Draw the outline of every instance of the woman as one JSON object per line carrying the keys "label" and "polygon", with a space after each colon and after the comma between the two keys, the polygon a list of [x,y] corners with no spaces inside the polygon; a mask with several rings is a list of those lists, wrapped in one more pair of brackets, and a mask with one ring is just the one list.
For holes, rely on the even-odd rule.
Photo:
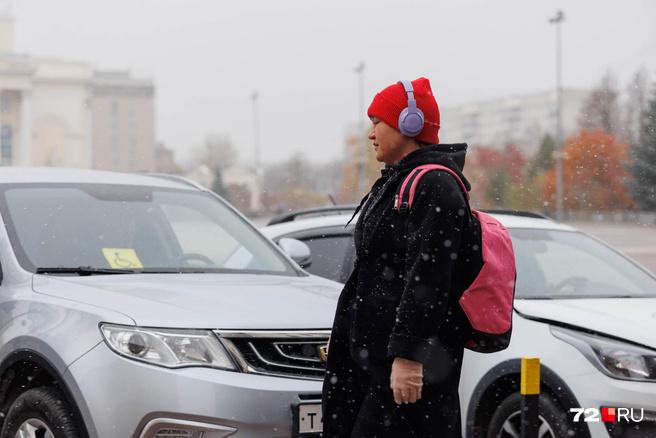
{"label": "woman", "polygon": [[368,110],[372,125],[369,135],[378,161],[385,163],[381,178],[376,181],[356,212],[360,213],[355,229],[356,259],[355,267],[339,299],[332,332],[323,391],[324,437],[461,437],[461,427],[458,391],[464,340],[470,328],[466,318],[457,300],[482,267],[481,251],[475,244],[478,225],[471,217],[465,195],[456,180],[445,171],[431,171],[419,179],[412,208],[398,211],[394,207],[400,184],[412,169],[422,164],[435,163],[449,167],[459,175],[469,191],[470,185],[462,174],[466,145],[439,145],[439,110],[427,78],[420,78],[414,81],[390,85],[375,96]]}

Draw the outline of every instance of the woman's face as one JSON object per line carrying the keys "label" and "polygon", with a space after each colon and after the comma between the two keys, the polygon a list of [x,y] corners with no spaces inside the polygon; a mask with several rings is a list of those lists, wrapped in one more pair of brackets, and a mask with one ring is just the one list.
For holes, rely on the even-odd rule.
{"label": "woman's face", "polygon": [[378,161],[387,164],[393,164],[399,161],[406,153],[406,138],[398,131],[384,122],[372,117],[372,125],[368,137],[373,143],[376,159]]}

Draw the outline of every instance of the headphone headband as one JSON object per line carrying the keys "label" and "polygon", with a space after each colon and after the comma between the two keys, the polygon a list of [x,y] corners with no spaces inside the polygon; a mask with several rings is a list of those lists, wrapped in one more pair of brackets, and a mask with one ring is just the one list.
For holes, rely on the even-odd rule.
{"label": "headphone headband", "polygon": [[411,82],[406,80],[400,80],[402,81],[398,81],[398,83],[402,84],[407,94],[409,99],[411,98],[414,99],[414,90]]}

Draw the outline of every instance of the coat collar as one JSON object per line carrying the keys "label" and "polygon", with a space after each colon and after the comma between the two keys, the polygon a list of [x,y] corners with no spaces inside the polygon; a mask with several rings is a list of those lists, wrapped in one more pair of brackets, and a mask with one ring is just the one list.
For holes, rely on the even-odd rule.
{"label": "coat collar", "polygon": [[[465,155],[467,148],[467,144],[463,143],[447,144],[430,145],[424,146],[408,154],[398,162],[392,165],[386,165],[381,171],[381,176],[374,184],[371,191],[364,196],[348,222],[347,226],[360,211],[367,201],[372,201],[371,204],[375,204],[383,195],[388,185],[385,184],[389,179],[405,173],[422,164],[426,164],[431,163],[444,165],[455,171],[459,176],[465,185],[468,191],[471,190],[471,185],[462,172],[465,162]],[[370,199],[373,190],[376,194],[375,199]]]}
{"label": "coat collar", "polygon": [[471,185],[462,172],[465,164],[465,155],[467,148],[467,144],[463,143],[455,144],[441,144],[424,146],[408,154],[398,162],[392,165],[387,165],[381,172],[383,177],[397,173],[403,173],[423,164],[439,164],[448,167],[456,172],[464,183],[468,190],[471,190]]}

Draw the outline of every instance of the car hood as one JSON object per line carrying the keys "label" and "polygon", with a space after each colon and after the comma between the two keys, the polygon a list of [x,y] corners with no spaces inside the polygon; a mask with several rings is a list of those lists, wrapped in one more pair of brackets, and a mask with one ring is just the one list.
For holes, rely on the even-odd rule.
{"label": "car hood", "polygon": [[329,329],[332,325],[337,299],[341,288],[339,284],[316,276],[294,277],[271,275],[231,274],[156,274],[71,277],[35,275],[33,279],[33,288],[35,292],[84,303],[122,313],[132,318],[138,326],[211,329]]}
{"label": "car hood", "polygon": [[605,298],[601,299],[534,300],[515,300],[515,309],[524,316],[532,318],[538,318],[587,329],[600,333],[620,338],[654,348],[656,348],[656,298]]}

